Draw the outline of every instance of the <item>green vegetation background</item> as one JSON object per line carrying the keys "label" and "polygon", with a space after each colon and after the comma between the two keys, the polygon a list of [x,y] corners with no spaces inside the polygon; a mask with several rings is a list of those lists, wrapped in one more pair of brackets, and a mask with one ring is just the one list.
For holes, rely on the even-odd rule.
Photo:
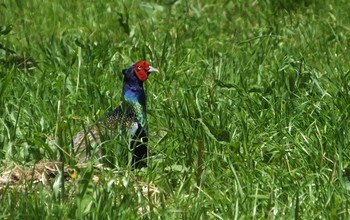
{"label": "green vegetation background", "polygon": [[[92,166],[78,172],[78,179],[58,188],[55,184],[51,187],[28,183],[26,187],[3,188],[0,193],[0,219],[69,219],[80,218],[97,219],[138,218],[229,219],[316,219],[349,219],[349,154],[350,55],[350,3],[346,0],[297,1],[281,0],[197,1],[193,0],[163,1],[14,1],[6,0],[0,3],[0,158],[3,169],[10,163],[30,166],[39,161],[55,161],[62,157],[60,147],[68,152],[72,135],[119,103],[122,83],[121,70],[137,60],[145,59],[160,70],[160,74],[151,76],[147,83],[151,159],[149,169],[119,175],[106,171],[99,173],[100,181],[97,185],[91,180]],[[158,190],[157,199],[151,199],[134,189],[140,182],[154,184]],[[201,142],[204,148],[201,176],[197,168],[197,152]],[[55,138],[56,146],[48,143],[49,138]],[[120,180],[124,184],[118,184],[111,179]],[[67,159],[73,167],[75,162]]]}

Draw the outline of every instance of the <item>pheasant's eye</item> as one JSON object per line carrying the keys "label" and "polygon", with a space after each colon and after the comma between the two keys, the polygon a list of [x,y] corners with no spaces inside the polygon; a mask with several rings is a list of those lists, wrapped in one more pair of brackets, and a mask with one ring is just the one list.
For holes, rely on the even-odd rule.
{"label": "pheasant's eye", "polygon": [[142,69],[142,66],[138,66],[137,68],[138,70]]}

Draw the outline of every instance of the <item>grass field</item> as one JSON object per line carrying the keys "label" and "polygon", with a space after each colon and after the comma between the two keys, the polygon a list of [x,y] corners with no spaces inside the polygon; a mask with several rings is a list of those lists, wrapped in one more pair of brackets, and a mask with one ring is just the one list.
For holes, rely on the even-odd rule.
{"label": "grass field", "polygon": [[[35,182],[34,174],[23,182],[14,184],[0,183],[0,219],[133,219],[137,218],[190,219],[350,219],[350,159],[350,81],[350,3],[346,0],[315,1],[311,0],[256,0],[218,1],[200,0],[156,1],[18,1],[4,0],[0,5],[0,169],[3,174],[14,170],[35,170],[34,164],[51,161],[61,161],[76,171],[66,178],[63,174],[63,165],[59,165],[56,174],[44,184]],[[95,169],[90,162],[81,168],[65,152],[70,152],[70,140],[75,133],[121,103],[122,69],[143,58],[161,71],[147,80],[149,135],[151,156],[148,169],[133,171],[126,167],[119,169]]]}

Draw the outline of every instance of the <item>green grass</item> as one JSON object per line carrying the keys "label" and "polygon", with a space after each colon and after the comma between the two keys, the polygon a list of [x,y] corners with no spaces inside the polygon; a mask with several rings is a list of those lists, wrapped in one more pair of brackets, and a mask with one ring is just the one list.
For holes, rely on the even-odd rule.
{"label": "green grass", "polygon": [[[59,174],[47,185],[37,184],[28,179],[26,187],[22,185],[3,187],[0,192],[0,219],[124,219],[144,218],[187,219],[349,219],[350,137],[350,85],[349,81],[350,63],[350,5],[347,0],[311,1],[268,0],[212,1],[86,1],[4,1],[0,6],[0,159],[3,173],[11,163],[30,168],[39,161],[63,161],[78,170],[78,179],[61,183]],[[74,161],[62,152],[70,150],[70,142],[73,134],[120,103],[122,80],[121,70],[139,59],[145,59],[160,70],[159,74],[151,76],[147,83],[150,150],[152,154],[148,169],[137,171],[94,170],[90,164],[84,168],[77,168]],[[158,191],[155,197],[141,193],[140,182],[157,186]],[[198,146],[203,146],[201,169],[197,170]],[[48,138],[54,138],[56,145],[47,142]],[[98,184],[92,179],[98,175]]]}

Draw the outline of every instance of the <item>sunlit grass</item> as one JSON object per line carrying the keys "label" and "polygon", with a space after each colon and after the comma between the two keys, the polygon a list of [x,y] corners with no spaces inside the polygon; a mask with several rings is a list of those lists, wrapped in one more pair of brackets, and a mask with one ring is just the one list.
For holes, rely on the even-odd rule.
{"label": "sunlit grass", "polygon": [[[229,1],[225,3],[196,1],[156,1],[76,2],[6,1],[0,5],[0,158],[3,172],[8,171],[10,163],[30,169],[40,161],[62,161],[77,171],[77,177],[68,179],[58,173],[63,167],[57,166],[57,173],[47,184],[33,183],[33,177],[22,184],[0,188],[0,212],[2,218],[24,219],[123,218],[133,219],[138,217],[155,218],[161,215],[165,218],[270,219],[301,218],[340,219],[349,217],[349,105],[350,101],[349,72],[349,3],[345,1],[281,1]],[[144,58],[160,70],[160,74],[152,75],[147,82],[150,151],[149,168],[137,171],[125,170],[96,169],[90,164],[82,167],[69,157],[71,137],[78,131],[120,104],[122,80],[121,70],[133,62]],[[152,195],[141,192],[143,186],[153,185],[158,191]],[[198,169],[198,148],[203,143],[202,167]],[[60,179],[66,179],[63,186]]]}

